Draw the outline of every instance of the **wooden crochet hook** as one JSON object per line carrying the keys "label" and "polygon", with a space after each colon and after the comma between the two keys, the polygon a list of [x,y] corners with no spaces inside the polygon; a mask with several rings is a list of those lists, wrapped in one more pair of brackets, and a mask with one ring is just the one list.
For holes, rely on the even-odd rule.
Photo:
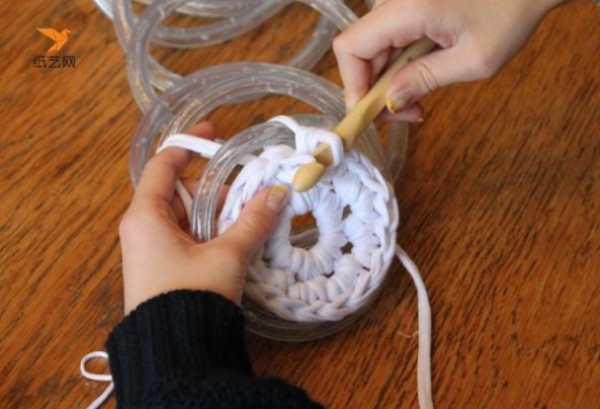
{"label": "wooden crochet hook", "polygon": [[[395,73],[404,66],[413,60],[430,52],[436,47],[436,43],[426,37],[409,46],[384,73],[365,96],[354,106],[333,131],[341,138],[345,150],[350,149],[358,135],[373,121],[386,105],[386,95],[389,84]],[[325,171],[327,166],[331,165],[333,158],[330,145],[322,142],[313,153],[316,162],[303,165],[299,168],[294,177],[292,184],[295,190],[301,192],[308,190],[316,184]]]}

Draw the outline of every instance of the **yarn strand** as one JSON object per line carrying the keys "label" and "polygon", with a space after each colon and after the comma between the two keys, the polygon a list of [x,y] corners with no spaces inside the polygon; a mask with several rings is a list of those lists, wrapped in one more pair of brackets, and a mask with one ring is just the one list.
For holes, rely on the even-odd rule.
{"label": "yarn strand", "polygon": [[418,399],[420,409],[433,409],[431,373],[431,345],[432,319],[429,298],[423,281],[417,266],[413,261],[401,247],[397,244],[396,249],[396,255],[412,279],[417,291],[418,307],[418,348],[417,371]]}
{"label": "yarn strand", "polygon": [[103,359],[108,361],[108,354],[104,351],[95,351],[85,355],[80,362],[80,371],[83,377],[87,379],[99,382],[108,382],[109,384],[106,388],[91,404],[87,406],[87,409],[96,409],[100,408],[112,393],[114,389],[114,385],[112,377],[110,374],[98,374],[90,372],[85,368],[88,361],[95,359]]}

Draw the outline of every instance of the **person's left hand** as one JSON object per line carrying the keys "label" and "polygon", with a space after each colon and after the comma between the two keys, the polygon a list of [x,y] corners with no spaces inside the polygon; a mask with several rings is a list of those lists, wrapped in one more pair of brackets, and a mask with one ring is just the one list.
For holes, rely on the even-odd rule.
{"label": "person's left hand", "polygon": [[[236,303],[240,303],[243,290],[247,263],[268,238],[277,221],[280,210],[287,201],[288,191],[284,186],[275,186],[259,192],[244,208],[238,220],[224,233],[210,242],[198,243],[184,230],[187,220],[183,206],[175,192],[175,184],[182,170],[191,159],[191,153],[179,148],[168,148],[152,158],[145,167],[132,201],[121,222],[119,230],[123,261],[125,312],[129,313],[142,302],[160,294],[177,289],[192,289],[213,291],[222,295]],[[211,124],[204,122],[191,129],[188,133],[210,139],[214,139],[214,130]]]}

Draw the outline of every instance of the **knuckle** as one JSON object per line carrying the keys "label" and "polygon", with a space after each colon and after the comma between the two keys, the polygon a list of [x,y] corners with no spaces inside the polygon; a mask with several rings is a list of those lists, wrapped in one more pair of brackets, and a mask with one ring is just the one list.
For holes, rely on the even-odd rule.
{"label": "knuckle", "polygon": [[253,233],[260,237],[262,237],[267,234],[270,230],[270,225],[267,220],[268,218],[258,212],[250,212],[245,217],[240,219],[240,222],[245,225],[245,227],[248,231]]}
{"label": "knuckle", "polygon": [[428,62],[417,59],[414,62],[415,67],[417,76],[417,80],[420,87],[426,94],[440,87],[440,85],[434,70]]}
{"label": "knuckle", "polygon": [[468,65],[469,76],[475,79],[485,79],[489,78],[494,75],[498,68],[498,65],[495,59],[493,54],[485,50],[479,50],[471,56],[470,61]]}
{"label": "knuckle", "polygon": [[154,155],[149,161],[146,166],[154,168],[155,167],[161,167],[170,165],[171,161],[171,156],[169,150],[170,149],[168,149],[164,151],[159,153],[158,155]]}
{"label": "knuckle", "polygon": [[132,213],[128,211],[121,220],[119,224],[119,236],[123,242],[124,241],[128,240],[133,236],[134,236],[139,229],[139,223],[136,218]]}
{"label": "knuckle", "polygon": [[147,211],[143,209],[137,209],[135,210],[129,209],[122,218],[119,224],[119,236],[122,241],[127,241],[131,240],[137,236],[149,222],[149,216]]}
{"label": "knuckle", "polygon": [[332,45],[333,50],[336,55],[346,54],[349,53],[349,47],[348,38],[347,34],[343,32],[343,33],[338,34],[334,39]]}

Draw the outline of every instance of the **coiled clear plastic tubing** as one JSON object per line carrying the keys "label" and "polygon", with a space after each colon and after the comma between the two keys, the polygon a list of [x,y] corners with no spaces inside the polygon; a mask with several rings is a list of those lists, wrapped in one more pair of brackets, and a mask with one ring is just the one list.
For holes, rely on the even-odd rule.
{"label": "coiled clear plastic tubing", "polygon": [[[126,52],[127,56],[129,81],[135,98],[143,112],[148,108],[156,94],[154,87],[160,90],[165,90],[179,80],[180,76],[168,70],[153,59],[149,54],[149,45],[154,39],[154,34],[164,18],[186,2],[185,0],[165,0],[154,3],[148,7],[136,24],[132,24],[130,0],[115,0],[115,27],[118,34],[127,45]],[[357,19],[356,15],[339,0],[300,0],[328,17],[319,23],[309,42],[287,65],[308,69],[315,65],[329,49],[335,32],[332,23],[339,29],[344,29]],[[260,15],[271,12],[274,2],[266,2],[252,12]],[[187,29],[181,31],[181,41],[190,35]],[[211,37],[207,37],[207,42],[212,41]]]}
{"label": "coiled clear plastic tubing", "polygon": [[[205,17],[229,17],[239,15],[246,13],[265,1],[263,0],[193,0],[177,9],[178,13],[194,16]],[[113,14],[112,10],[113,4],[113,0],[93,0],[96,5],[109,19],[113,20]],[[152,4],[152,0],[137,0],[136,2],[146,5]]]}

